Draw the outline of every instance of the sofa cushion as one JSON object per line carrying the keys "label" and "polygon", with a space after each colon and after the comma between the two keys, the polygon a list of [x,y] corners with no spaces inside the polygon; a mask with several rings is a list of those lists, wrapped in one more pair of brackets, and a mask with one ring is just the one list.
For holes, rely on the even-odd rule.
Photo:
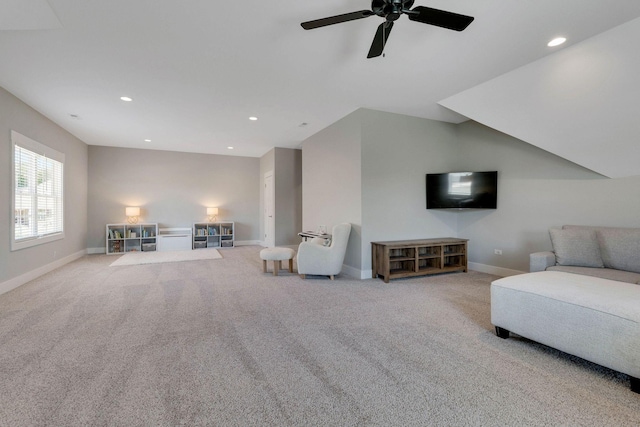
{"label": "sofa cushion", "polygon": [[[571,306],[582,307],[597,312],[609,314],[615,317],[629,320],[635,324],[634,329],[638,331],[640,320],[640,306],[636,303],[640,297],[640,288],[632,284],[592,277],[571,274],[555,271],[528,273],[506,277],[492,281],[491,288],[498,288],[515,291],[551,301],[560,301],[564,303],[565,309],[566,322],[572,322],[567,314]],[[521,316],[524,306],[517,307],[513,306],[509,310],[514,310],[514,314],[520,314],[520,319],[534,320]],[[545,334],[551,334],[554,332],[546,329]],[[494,301],[492,293],[492,306]],[[497,325],[492,319],[492,324]]]}
{"label": "sofa cushion", "polygon": [[557,271],[590,276],[602,278],[611,280],[636,284],[640,284],[640,273],[619,270],[607,268],[594,268],[588,267],[566,266],[558,265],[546,268],[549,271]]}
{"label": "sofa cushion", "polygon": [[597,238],[600,248],[601,254],[605,267],[632,272],[640,273],[640,229],[626,228],[601,228],[596,231]]}
{"label": "sofa cushion", "polygon": [[549,231],[554,251],[556,255],[556,261],[558,265],[602,268],[604,265],[600,252],[598,241],[596,235],[596,231],[589,229],[576,228],[566,229],[551,228]]}

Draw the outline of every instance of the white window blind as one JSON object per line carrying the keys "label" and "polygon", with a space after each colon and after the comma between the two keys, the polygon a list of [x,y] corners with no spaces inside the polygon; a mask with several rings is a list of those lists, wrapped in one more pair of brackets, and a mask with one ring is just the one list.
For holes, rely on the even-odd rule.
{"label": "white window blind", "polygon": [[64,208],[63,197],[64,155],[18,133],[12,131],[12,140],[14,147],[14,180],[14,198],[13,202],[14,218],[14,230],[12,242],[12,250],[20,249],[64,237],[63,231]]}

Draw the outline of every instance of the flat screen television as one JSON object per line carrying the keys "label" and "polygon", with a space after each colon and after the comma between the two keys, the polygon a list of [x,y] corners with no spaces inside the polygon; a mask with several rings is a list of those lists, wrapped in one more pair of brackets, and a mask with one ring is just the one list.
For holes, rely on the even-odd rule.
{"label": "flat screen television", "polygon": [[459,172],[432,174],[426,174],[426,193],[427,209],[497,209],[497,171],[489,171],[487,172]]}

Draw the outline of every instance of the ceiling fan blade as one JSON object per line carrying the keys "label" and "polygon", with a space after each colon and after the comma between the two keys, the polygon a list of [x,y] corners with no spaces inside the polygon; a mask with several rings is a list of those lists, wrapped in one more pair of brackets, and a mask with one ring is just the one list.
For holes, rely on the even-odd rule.
{"label": "ceiling fan blade", "polygon": [[454,13],[442,10],[430,8],[428,7],[418,6],[410,11],[406,12],[410,20],[441,27],[457,31],[463,31],[474,19],[473,17]]}
{"label": "ceiling fan blade", "polygon": [[301,26],[306,30],[308,30],[330,25],[336,24],[349,21],[365,18],[370,16],[374,14],[371,10],[362,10],[361,11],[353,12],[334,16],[306,22],[301,23]]}
{"label": "ceiling fan blade", "polygon": [[386,21],[379,25],[375,36],[369,51],[367,58],[371,58],[379,56],[383,53],[386,42],[393,27],[393,21]]}

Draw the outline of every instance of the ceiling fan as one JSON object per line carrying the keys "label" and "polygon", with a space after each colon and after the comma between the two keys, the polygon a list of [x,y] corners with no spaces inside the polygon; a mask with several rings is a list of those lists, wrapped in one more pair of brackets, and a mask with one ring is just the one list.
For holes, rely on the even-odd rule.
{"label": "ceiling fan", "polygon": [[421,6],[411,9],[415,0],[372,0],[371,10],[363,10],[334,16],[305,22],[300,25],[307,30],[364,18],[375,15],[385,18],[385,22],[379,25],[368,54],[366,58],[373,58],[381,55],[394,23],[402,14],[407,14],[410,20],[462,32],[474,19],[473,17]]}

